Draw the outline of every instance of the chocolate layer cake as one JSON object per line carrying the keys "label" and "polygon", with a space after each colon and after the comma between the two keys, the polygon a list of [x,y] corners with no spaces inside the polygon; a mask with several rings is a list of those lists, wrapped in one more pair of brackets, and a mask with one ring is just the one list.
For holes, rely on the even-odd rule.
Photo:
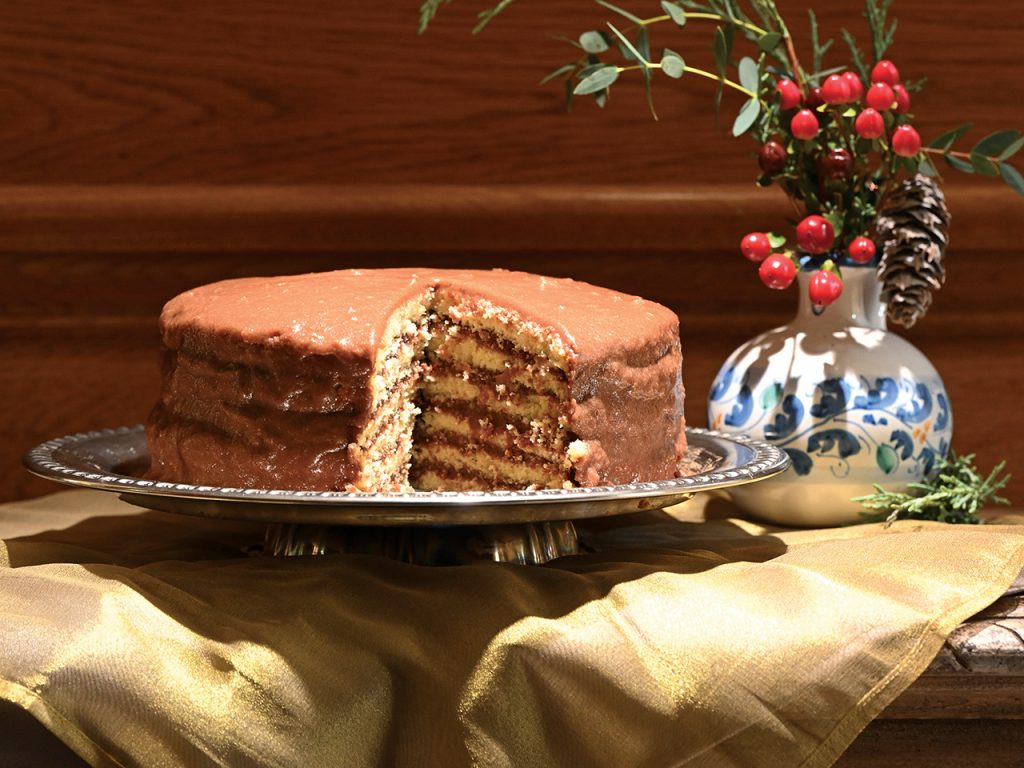
{"label": "chocolate layer cake", "polygon": [[231,280],[197,288],[170,300],[160,316],[165,351],[162,395],[147,424],[152,479],[205,485],[293,489],[385,491],[408,489],[478,490],[601,485],[674,477],[685,446],[678,318],[662,305],[584,283],[515,272],[387,269]]}

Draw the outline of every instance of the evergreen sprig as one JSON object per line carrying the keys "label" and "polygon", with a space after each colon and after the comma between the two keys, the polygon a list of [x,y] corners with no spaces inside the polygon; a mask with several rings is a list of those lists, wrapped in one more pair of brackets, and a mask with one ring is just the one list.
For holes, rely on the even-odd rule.
{"label": "evergreen sprig", "polygon": [[440,9],[441,6],[451,0],[422,0],[419,10],[419,20],[418,33],[423,34]]}
{"label": "evergreen sprig", "polygon": [[883,59],[886,50],[892,44],[897,26],[897,19],[887,24],[887,14],[894,0],[866,0],[864,15],[867,19],[872,36],[874,55],[875,61]]}
{"label": "evergreen sprig", "polygon": [[899,519],[930,520],[949,523],[981,524],[977,514],[987,503],[1008,504],[1007,500],[997,495],[1010,479],[1010,474],[1003,475],[1005,461],[998,464],[987,476],[983,476],[974,464],[974,454],[958,456],[952,453],[939,465],[934,479],[909,484],[907,492],[888,491],[875,484],[876,493],[852,499],[872,512],[862,514],[869,521],[885,521],[887,525]]}

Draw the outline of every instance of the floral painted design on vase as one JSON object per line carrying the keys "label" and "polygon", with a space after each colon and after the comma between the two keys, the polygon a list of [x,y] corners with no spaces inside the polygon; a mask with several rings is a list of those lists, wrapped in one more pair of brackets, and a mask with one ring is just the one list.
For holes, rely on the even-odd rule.
{"label": "floral painted design on vase", "polygon": [[801,273],[801,307],[794,321],[761,335],[736,350],[725,362],[712,385],[708,406],[708,424],[719,431],[744,433],[782,447],[792,459],[792,469],[780,477],[733,492],[734,501],[745,511],[776,523],[795,525],[836,525],[860,521],[861,506],[850,499],[873,492],[874,483],[896,490],[925,477],[948,451],[952,432],[952,414],[943,381],[926,357],[910,343],[887,330],[875,270],[868,267],[844,267],[844,295],[824,312],[817,314],[806,295],[807,274]]}

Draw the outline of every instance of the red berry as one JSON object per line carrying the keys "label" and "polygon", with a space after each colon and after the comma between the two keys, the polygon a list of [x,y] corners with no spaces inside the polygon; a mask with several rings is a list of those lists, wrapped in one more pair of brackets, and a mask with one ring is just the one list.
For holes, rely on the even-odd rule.
{"label": "red berry", "polygon": [[755,262],[761,262],[771,253],[772,249],[768,236],[762,232],[753,232],[748,234],[742,239],[740,247],[743,254],[748,260]]}
{"label": "red berry", "polygon": [[866,139],[875,139],[881,137],[885,131],[885,126],[883,116],[876,110],[870,107],[863,110],[857,117],[855,121],[855,128],[859,136]]}
{"label": "red berry", "polygon": [[859,76],[855,73],[851,71],[842,72],[842,77],[846,80],[850,90],[850,101],[859,101],[863,94],[864,90],[862,82]]}
{"label": "red berry", "polygon": [[819,173],[827,178],[834,179],[840,179],[847,178],[850,174],[853,168],[853,158],[849,151],[841,147],[837,147],[828,152],[821,160],[819,164]]}
{"label": "red berry", "polygon": [[895,100],[895,94],[893,88],[887,84],[882,82],[875,82],[868,90],[865,99],[866,104],[870,107],[880,112],[887,111],[893,107]]}
{"label": "red berry", "polygon": [[784,170],[788,162],[788,156],[785,147],[777,141],[773,140],[768,140],[760,149],[758,155],[758,163],[762,171],[768,174],[775,174]]}
{"label": "red berry", "polygon": [[792,81],[787,78],[781,78],[776,85],[776,90],[780,93],[781,101],[780,105],[782,109],[791,109],[796,107],[800,104],[802,96],[799,87]]}
{"label": "red berry", "polygon": [[817,134],[819,129],[818,119],[812,111],[808,109],[802,109],[793,116],[790,125],[790,129],[794,137],[798,139],[807,140],[814,138]]}
{"label": "red berry", "polygon": [[820,87],[815,87],[810,90],[805,101],[805,106],[809,109],[814,109],[826,103]]}
{"label": "red berry", "polygon": [[894,130],[891,142],[892,148],[895,154],[904,157],[911,157],[917,154],[921,148],[921,139],[916,129],[909,125],[900,125]]}
{"label": "red berry", "polygon": [[852,261],[859,264],[864,264],[870,262],[874,257],[876,253],[876,247],[873,241],[863,235],[854,239],[848,246],[848,254]]}
{"label": "red berry", "polygon": [[834,273],[824,270],[818,270],[811,278],[808,289],[810,299],[815,306],[822,307],[832,304],[842,294],[842,282]]}
{"label": "red berry", "polygon": [[897,114],[901,114],[907,112],[910,106],[910,96],[906,89],[903,85],[898,83],[893,88],[896,104],[894,110]]}
{"label": "red berry", "polygon": [[785,256],[778,254],[773,254],[762,262],[758,270],[759,276],[764,285],[773,290],[782,290],[791,285],[796,275],[796,268],[792,260]]}
{"label": "red berry", "polygon": [[797,241],[800,248],[810,254],[823,254],[830,250],[834,242],[834,230],[832,224],[826,219],[818,215],[810,215],[803,219],[797,226]]}
{"label": "red berry", "polygon": [[831,105],[843,104],[849,101],[851,96],[850,87],[846,79],[838,74],[833,74],[828,77],[821,87],[822,92],[825,102]]}
{"label": "red berry", "polygon": [[900,82],[900,77],[899,72],[895,65],[889,60],[880,60],[873,68],[871,72],[871,82],[881,82],[893,86]]}

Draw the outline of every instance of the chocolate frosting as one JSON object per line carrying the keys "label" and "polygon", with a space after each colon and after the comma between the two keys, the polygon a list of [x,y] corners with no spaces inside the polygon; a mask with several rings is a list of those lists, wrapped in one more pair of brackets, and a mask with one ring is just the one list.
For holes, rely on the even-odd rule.
{"label": "chocolate frosting", "polygon": [[568,351],[567,373],[572,399],[567,412],[569,428],[589,449],[575,465],[575,481],[588,486],[672,477],[685,447],[678,319],[670,310],[653,302],[581,282],[501,270],[366,269],[270,278],[244,278],[202,286],[170,300],[160,318],[165,350],[162,395],[146,429],[153,464],[150,476],[161,480],[245,487],[344,489],[357,473],[348,447],[370,417],[369,380],[387,322],[397,310],[423,294],[434,291],[450,299],[499,307],[559,338]]}

